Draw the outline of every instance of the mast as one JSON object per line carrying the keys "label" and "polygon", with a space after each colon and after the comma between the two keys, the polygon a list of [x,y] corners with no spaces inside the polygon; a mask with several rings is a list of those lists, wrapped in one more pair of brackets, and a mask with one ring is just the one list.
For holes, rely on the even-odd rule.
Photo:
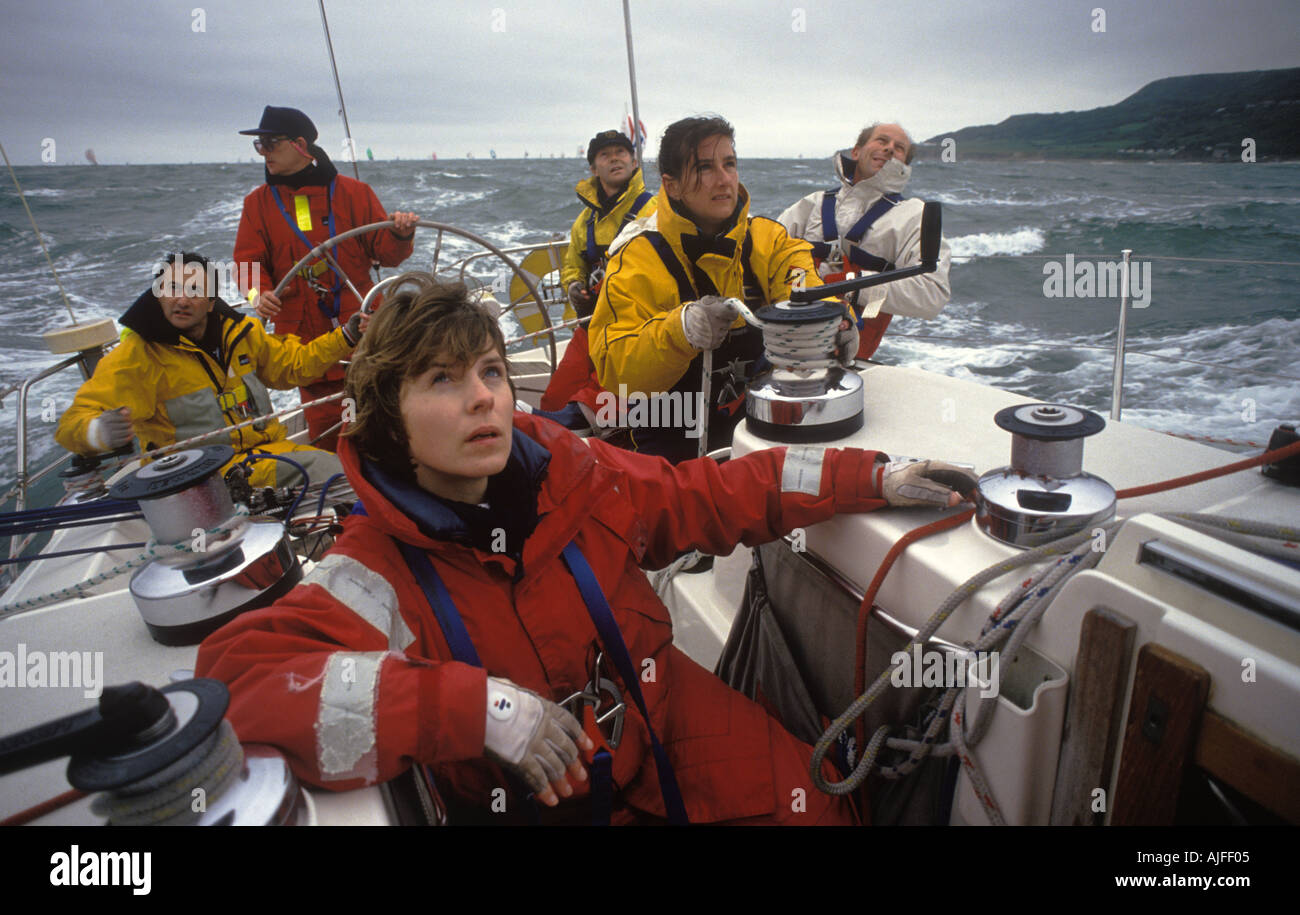
{"label": "mast", "polygon": [[347,141],[355,178],[360,181],[355,145],[350,128],[340,84],[331,37],[324,7],[324,0],[318,0],[331,66]]}
{"label": "mast", "polygon": [[638,166],[643,166],[643,145],[641,137],[639,108],[636,84],[636,78],[630,17],[629,0],[623,0],[623,5],[632,105],[634,122],[632,126],[632,139],[635,146]]}

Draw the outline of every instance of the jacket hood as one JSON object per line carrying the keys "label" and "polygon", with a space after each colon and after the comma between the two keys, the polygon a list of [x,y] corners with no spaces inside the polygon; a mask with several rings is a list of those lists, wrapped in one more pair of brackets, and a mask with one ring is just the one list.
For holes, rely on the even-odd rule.
{"label": "jacket hood", "polygon": [[645,228],[659,231],[675,250],[685,252],[694,259],[706,251],[732,258],[738,258],[748,225],[748,207],[750,199],[746,188],[741,184],[738,191],[738,202],[725,233],[715,237],[703,237],[699,228],[692,220],[677,209],[662,186],[658,193],[656,211],[647,222]]}
{"label": "jacket hood", "polygon": [[851,183],[856,164],[851,155],[851,149],[843,149],[832,156],[833,168],[845,191],[873,198],[889,193],[902,193],[910,178],[911,167],[897,159],[892,159],[887,162],[873,176],[855,184]]}
{"label": "jacket hood", "polygon": [[[599,179],[594,175],[577,183],[575,191],[580,201],[587,207],[602,212],[600,201],[598,183]],[[629,179],[627,185],[621,193],[607,204],[604,210],[613,210],[625,200],[634,199],[646,189],[641,168],[637,167]]]}
{"label": "jacket hood", "polygon": [[[173,345],[178,345],[181,341],[181,334],[164,316],[160,302],[150,288],[140,295],[134,303],[118,320],[121,325],[137,333],[148,342]],[[243,316],[219,297],[214,297],[214,306],[211,315],[221,320],[241,320]]]}
{"label": "jacket hood", "polygon": [[[575,490],[594,486],[593,470],[595,462],[588,449],[572,433],[545,419],[516,411],[508,469],[512,465],[537,487],[537,523],[524,544],[525,563],[556,555],[567,544],[590,509],[593,497],[569,498]],[[339,440],[338,454],[348,479],[372,522],[388,535],[426,550],[443,550],[450,542],[470,547],[471,531],[465,521],[445,503],[413,483],[393,478],[358,453],[352,440],[344,435]],[[479,550],[481,561],[510,562],[508,557]]]}

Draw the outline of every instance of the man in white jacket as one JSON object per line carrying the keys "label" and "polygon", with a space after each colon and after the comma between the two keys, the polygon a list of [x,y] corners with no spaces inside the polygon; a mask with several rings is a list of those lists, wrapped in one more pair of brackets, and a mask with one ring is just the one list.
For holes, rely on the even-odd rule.
{"label": "man in white jacket", "polygon": [[[910,177],[914,146],[908,134],[897,124],[877,124],[864,129],[852,150],[842,150],[831,157],[840,186],[806,196],[778,217],[790,234],[812,242],[821,277],[828,283],[845,278],[845,274],[873,273],[920,264],[920,230],[923,201],[900,197]],[[949,301],[949,248],[945,240],[940,247],[938,270],[859,292],[854,307],[860,317],[859,358],[867,358],[875,351],[893,314],[926,319],[935,317]]]}

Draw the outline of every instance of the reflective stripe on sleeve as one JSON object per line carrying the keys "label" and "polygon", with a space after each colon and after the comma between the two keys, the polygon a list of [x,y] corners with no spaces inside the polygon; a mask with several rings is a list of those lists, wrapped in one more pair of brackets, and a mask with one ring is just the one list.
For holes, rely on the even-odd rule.
{"label": "reflective stripe on sleeve", "polygon": [[782,469],[781,492],[797,492],[815,496],[820,494],[823,464],[825,449],[820,447],[791,447],[786,448]]}
{"label": "reflective stripe on sleeve", "polygon": [[377,778],[378,766],[376,740],[376,703],[380,666],[388,652],[336,652],[328,656],[322,675],[319,710],[316,727],[318,765],[322,779],[329,781],[357,778],[372,782]]}
{"label": "reflective stripe on sleeve", "polygon": [[398,609],[398,601],[392,586],[380,575],[356,559],[339,553],[329,553],[304,577],[303,584],[317,584],[323,588],[336,600],[385,636],[391,649],[405,652],[414,641],[414,637]]}

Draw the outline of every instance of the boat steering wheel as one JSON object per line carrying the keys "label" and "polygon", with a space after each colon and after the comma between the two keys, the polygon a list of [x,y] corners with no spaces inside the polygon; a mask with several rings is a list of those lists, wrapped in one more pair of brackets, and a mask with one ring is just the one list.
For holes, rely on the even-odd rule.
{"label": "boat steering wheel", "polygon": [[[312,260],[322,258],[333,267],[343,279],[346,287],[362,304],[361,309],[364,313],[370,313],[373,301],[397,276],[386,278],[375,284],[364,296],[359,292],[329,251],[347,239],[377,231],[394,228],[395,224],[391,219],[351,229],[329,238],[313,248],[289,269],[274,289],[273,294],[278,298],[294,276]],[[478,244],[498,257],[522,280],[535,301],[542,301],[533,278],[502,250],[487,240],[473,233],[447,224],[420,219],[415,226],[437,230],[439,235],[434,257],[434,272],[436,272],[438,253],[441,249],[441,238],[443,233],[453,234]],[[549,347],[550,368],[554,372],[558,360],[554,337],[551,336]],[[547,327],[550,327],[550,319],[543,307],[539,311]]]}

